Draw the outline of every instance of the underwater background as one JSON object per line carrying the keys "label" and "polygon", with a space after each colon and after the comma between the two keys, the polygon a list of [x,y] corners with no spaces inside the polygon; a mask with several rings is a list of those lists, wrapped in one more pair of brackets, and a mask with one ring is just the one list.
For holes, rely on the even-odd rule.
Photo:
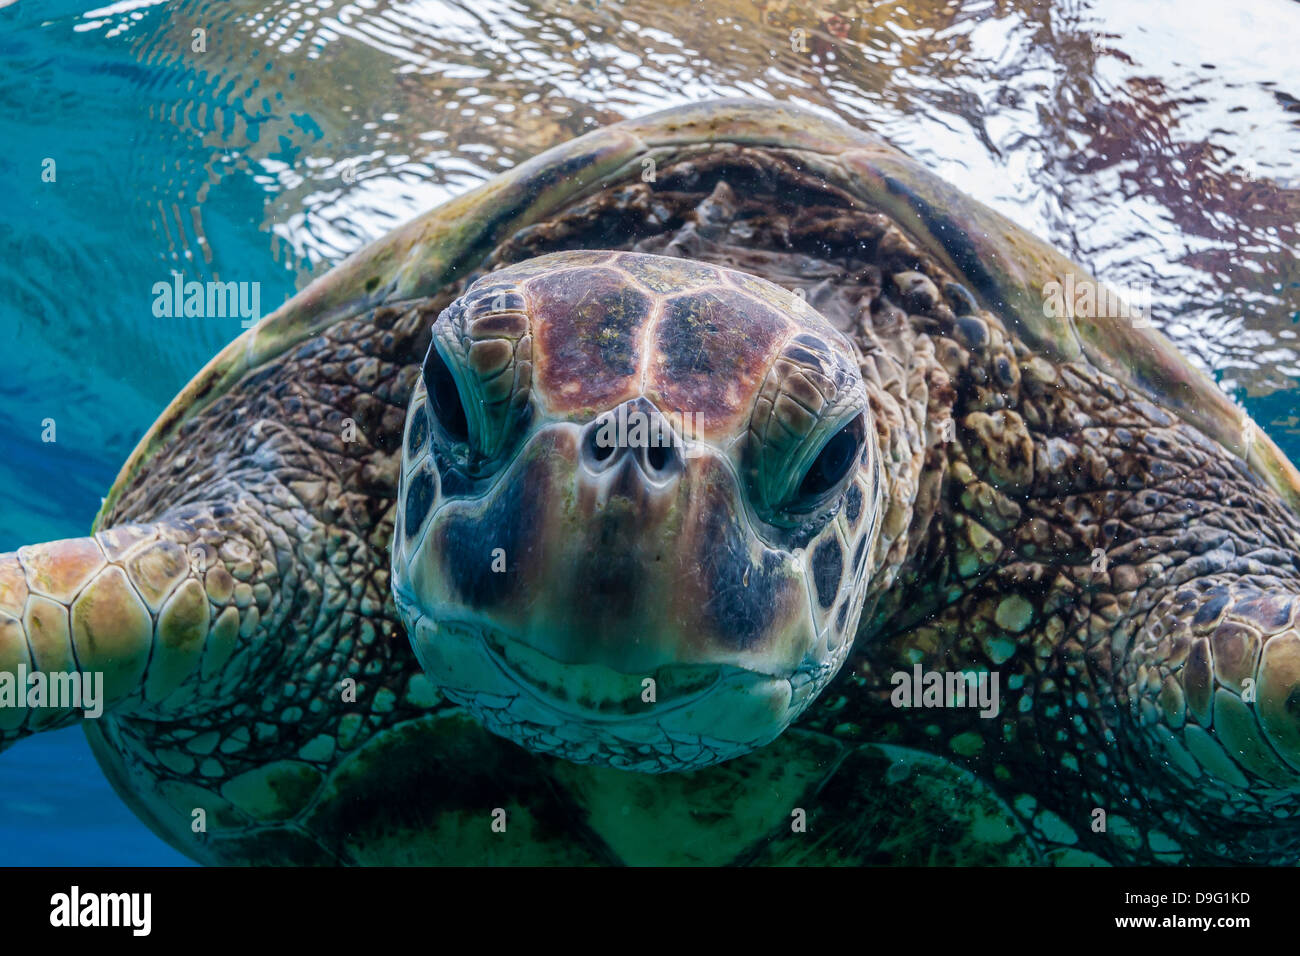
{"label": "underwater background", "polygon": [[[377,0],[297,2],[0,0],[0,549],[85,534],[122,461],[168,401],[219,348],[241,332],[240,319],[155,318],[152,287],[180,271],[186,280],[258,282],[263,315],[363,243],[540,150],[608,122],[708,96],[740,95],[801,101],[881,134],[959,187],[1053,243],[1114,286],[1151,289],[1153,320],[1300,462],[1300,342],[1300,76],[1295,69],[1300,7],[1296,0],[1087,0],[958,0],[771,2],[656,0]],[[157,838],[116,798],[76,727],[26,740],[0,756],[0,865],[180,864],[188,861]]]}

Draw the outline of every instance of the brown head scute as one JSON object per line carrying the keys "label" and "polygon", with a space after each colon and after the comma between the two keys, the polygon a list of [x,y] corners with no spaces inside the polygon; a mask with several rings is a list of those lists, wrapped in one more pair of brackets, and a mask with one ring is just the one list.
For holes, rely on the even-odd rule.
{"label": "brown head scute", "polygon": [[791,330],[789,317],[735,289],[717,288],[682,294],[666,301],[662,320],[655,331],[653,364],[647,377],[647,391],[667,407],[699,410],[705,434],[730,432],[752,404],[754,391],[764,375],[782,341]]}
{"label": "brown head scute", "polygon": [[526,283],[541,348],[538,353],[538,381],[552,410],[563,413],[580,412],[633,397],[639,391],[641,336],[653,303],[652,296],[628,281],[627,275],[612,269],[591,267],[564,270],[534,278]]}
{"label": "brown head scute", "polygon": [[619,257],[619,266],[645,288],[657,294],[670,294],[679,293],[686,289],[699,289],[723,285],[722,276],[718,269],[706,264],[692,261],[668,260],[658,256],[628,255]]}
{"label": "brown head scute", "polygon": [[[482,280],[469,295],[507,305],[509,316],[529,317],[533,342],[535,398],[550,412],[573,418],[644,395],[667,413],[692,412],[704,438],[724,438],[738,433],[749,412],[756,390],[782,347],[806,330],[841,342],[839,335],[793,294],[763,279],[700,263],[639,254],[576,251],[550,255],[501,270]],[[478,322],[504,322],[501,335],[522,336],[516,322],[489,314]],[[484,362],[504,362],[504,349],[484,356]]]}

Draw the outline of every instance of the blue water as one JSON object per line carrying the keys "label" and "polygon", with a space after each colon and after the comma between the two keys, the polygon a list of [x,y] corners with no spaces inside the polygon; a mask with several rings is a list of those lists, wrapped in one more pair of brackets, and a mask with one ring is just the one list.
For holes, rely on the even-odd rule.
{"label": "blue water", "polygon": [[[434,0],[117,2],[0,0],[0,549],[85,533],[123,458],[169,400],[214,352],[241,332],[238,319],[159,319],[152,316],[152,286],[178,270],[188,279],[259,282],[264,313],[360,244],[519,159],[597,124],[710,94],[797,98],[878,130],[965,189],[1051,240],[1117,285],[1152,284],[1156,322],[1300,460],[1297,227],[1300,216],[1300,98],[1292,44],[1300,32],[1300,3],[1258,0],[1243,9],[1209,2],[1011,2],[819,3],[856,24],[850,36],[836,40],[796,4],[774,20],[761,2]],[[107,785],[77,727],[28,740],[0,756],[0,864],[173,864],[186,862],[135,819]],[[812,52],[796,53],[788,40],[791,21],[808,27]],[[193,49],[195,27],[206,29],[205,50]],[[56,441],[41,440],[52,419]]]}

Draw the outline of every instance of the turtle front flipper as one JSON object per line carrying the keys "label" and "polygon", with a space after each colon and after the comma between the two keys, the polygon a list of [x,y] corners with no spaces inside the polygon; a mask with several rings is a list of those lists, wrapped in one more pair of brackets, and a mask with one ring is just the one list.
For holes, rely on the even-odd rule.
{"label": "turtle front flipper", "polygon": [[88,537],[28,546],[0,557],[0,750],[26,736],[113,711],[162,716],[219,704],[250,663],[235,650],[255,635],[273,600],[275,564],[261,561],[257,541],[210,513],[188,509],[186,516],[153,525],[120,525]]}
{"label": "turtle front flipper", "polygon": [[[1136,726],[1139,748],[1183,783],[1198,803],[1214,803],[1219,812],[1255,822],[1292,817],[1300,800],[1300,634],[1296,618],[1300,607],[1300,582],[1276,580],[1257,567],[1254,574],[1216,573],[1168,587],[1139,629],[1120,674]],[[1224,560],[1223,553],[1210,552],[1204,560]]]}
{"label": "turtle front flipper", "polygon": [[[935,349],[957,386],[941,507],[942,544],[916,556],[865,628],[846,670],[877,706],[868,717],[858,695],[845,693],[845,708],[814,714],[817,729],[877,719],[905,745],[937,747],[997,787],[1048,853],[1069,860],[1084,854],[1120,864],[1262,862],[1296,858],[1300,837],[1288,821],[1300,805],[1300,629],[1300,515],[1238,456],[1083,362],[1052,364],[1022,347],[999,345],[997,322],[971,317]],[[988,693],[987,707],[964,691],[967,676]],[[995,398],[981,383],[1003,381]]]}

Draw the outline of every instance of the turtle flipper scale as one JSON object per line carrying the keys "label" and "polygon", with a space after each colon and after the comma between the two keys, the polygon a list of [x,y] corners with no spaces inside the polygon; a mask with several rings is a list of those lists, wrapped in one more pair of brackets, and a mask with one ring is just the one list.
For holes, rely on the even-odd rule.
{"label": "turtle flipper scale", "polygon": [[254,535],[244,533],[225,508],[219,521],[211,511],[193,508],[154,525],[123,524],[86,537],[28,546],[0,557],[0,750],[24,737],[113,711],[156,717],[218,706],[246,668],[235,651],[257,633],[275,595]]}
{"label": "turtle flipper scale", "polygon": [[1300,643],[1296,617],[1300,607],[1300,586],[1293,582],[1273,586],[1256,575],[1209,574],[1168,589],[1139,628],[1121,675],[1142,749],[1203,797],[1233,806],[1234,814],[1263,820],[1294,809],[1300,788]]}

